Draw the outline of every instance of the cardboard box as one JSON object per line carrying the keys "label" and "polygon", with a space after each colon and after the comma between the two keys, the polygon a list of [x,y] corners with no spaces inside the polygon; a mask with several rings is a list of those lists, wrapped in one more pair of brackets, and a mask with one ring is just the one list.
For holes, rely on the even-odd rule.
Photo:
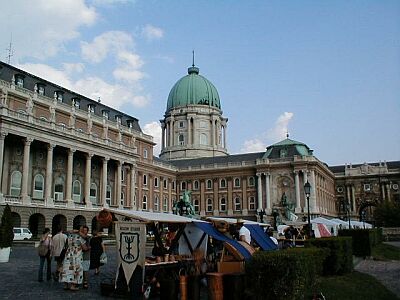
{"label": "cardboard box", "polygon": [[245,270],[245,265],[244,261],[231,261],[227,262],[217,262],[217,266],[218,272],[223,273],[237,273],[244,272]]}

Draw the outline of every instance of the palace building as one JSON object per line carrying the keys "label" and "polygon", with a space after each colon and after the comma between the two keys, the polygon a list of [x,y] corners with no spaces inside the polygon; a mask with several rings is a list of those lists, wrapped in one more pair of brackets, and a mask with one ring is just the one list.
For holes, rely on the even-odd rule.
{"label": "palace building", "polygon": [[29,227],[34,234],[40,233],[45,227],[55,228],[60,224],[66,229],[76,228],[81,225],[96,226],[96,215],[102,207],[163,212],[172,212],[173,205],[185,190],[190,190],[192,205],[199,216],[217,216],[238,217],[269,222],[303,219],[308,209],[303,186],[308,181],[312,187],[309,202],[311,216],[340,217],[358,219],[362,216],[371,221],[374,206],[385,199],[399,202],[400,161],[352,166],[329,166],[317,158],[306,144],[287,138],[268,147],[265,152],[229,155],[227,147],[227,128],[228,118],[224,117],[218,91],[212,83],[200,74],[199,69],[193,65],[185,76],[174,85],[168,97],[167,108],[161,123],[162,133],[161,153],[159,159],[153,155],[153,137],[143,133],[136,118],[0,61],[0,211],[7,202],[11,206],[15,227]]}

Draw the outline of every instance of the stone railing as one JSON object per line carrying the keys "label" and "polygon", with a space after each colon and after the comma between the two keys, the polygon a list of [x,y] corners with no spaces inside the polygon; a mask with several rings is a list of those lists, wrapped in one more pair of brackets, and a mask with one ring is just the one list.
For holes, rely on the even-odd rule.
{"label": "stone railing", "polygon": [[6,203],[15,204],[22,204],[22,198],[19,196],[4,195],[4,199]]}

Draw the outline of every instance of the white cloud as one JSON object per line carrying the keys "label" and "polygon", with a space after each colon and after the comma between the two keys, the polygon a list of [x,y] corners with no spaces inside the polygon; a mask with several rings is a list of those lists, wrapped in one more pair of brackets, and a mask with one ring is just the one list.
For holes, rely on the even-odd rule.
{"label": "white cloud", "polygon": [[149,24],[145,25],[142,30],[142,35],[148,40],[160,39],[163,37],[164,33],[164,32],[162,29]]}
{"label": "white cloud", "polygon": [[93,63],[99,63],[103,61],[107,56],[107,55],[111,53],[115,54],[121,51],[125,52],[127,48],[134,46],[133,38],[128,34],[124,32],[120,31],[108,31],[94,38],[92,43],[85,42],[81,42],[81,47],[82,55],[83,59]]}
{"label": "white cloud", "polygon": [[76,1],[64,0],[51,1],[45,0],[38,0],[31,4],[23,0],[15,0],[11,3],[1,5],[0,16],[2,23],[0,27],[0,45],[8,45],[12,33],[13,46],[14,50],[14,60],[18,62],[21,58],[28,57],[33,57],[39,59],[43,59],[55,55],[64,48],[64,44],[80,36],[79,29],[83,26],[89,26],[94,24],[97,18],[97,14],[94,8],[87,5],[84,0],[74,0]]}
{"label": "white cloud", "polygon": [[291,112],[284,112],[283,114],[279,116],[275,123],[275,127],[267,131],[267,138],[272,142],[277,142],[284,139],[285,138],[288,131],[288,125],[294,114]]}
{"label": "white cloud", "polygon": [[240,151],[243,152],[260,152],[265,150],[267,146],[282,140],[285,139],[288,129],[289,122],[290,122],[294,115],[292,112],[285,112],[279,116],[275,122],[274,127],[268,130],[259,137],[248,140],[245,141]]}
{"label": "white cloud", "polygon": [[[137,107],[145,107],[149,102],[149,96],[144,96],[139,94],[140,91],[137,89],[116,83],[116,84],[109,83],[98,77],[92,76],[80,77],[78,81],[73,81],[68,75],[72,75],[65,70],[67,69],[56,69],[50,66],[43,64],[24,64],[16,66],[19,68],[43,78],[49,81],[79,93],[96,101],[100,96],[102,103],[119,110],[124,105],[131,105]],[[70,68],[71,64],[63,64],[64,68]],[[77,65],[72,64],[76,67]]]}
{"label": "white cloud", "polygon": [[123,63],[128,65],[127,67],[135,69],[138,69],[142,67],[144,63],[140,56],[137,54],[130,52],[126,51],[122,51],[118,53],[118,59]]}
{"label": "white cloud", "polygon": [[157,157],[161,150],[161,138],[162,132],[161,127],[159,123],[154,121],[154,122],[149,123],[144,125],[143,130],[146,134],[153,136],[154,140],[153,141],[157,144],[154,148],[153,153]]}
{"label": "white cloud", "polygon": [[69,74],[78,73],[82,73],[84,71],[85,67],[86,66],[82,63],[63,63],[64,70]]}
{"label": "white cloud", "polygon": [[241,148],[241,152],[247,153],[250,152],[260,152],[265,151],[266,147],[266,146],[260,139],[254,138],[256,139],[246,140],[244,143],[243,147]]}
{"label": "white cloud", "polygon": [[127,4],[131,3],[132,4],[136,3],[136,0],[91,0],[92,4],[98,6],[108,6],[112,5]]}

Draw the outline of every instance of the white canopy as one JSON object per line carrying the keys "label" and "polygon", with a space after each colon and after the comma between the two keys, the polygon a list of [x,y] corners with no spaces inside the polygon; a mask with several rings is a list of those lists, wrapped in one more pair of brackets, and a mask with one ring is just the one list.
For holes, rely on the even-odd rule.
{"label": "white canopy", "polygon": [[367,228],[371,228],[374,227],[370,224],[365,222],[355,221],[349,221],[351,222],[351,226],[354,228],[360,228],[362,229]]}
{"label": "white canopy", "polygon": [[203,222],[203,221],[182,216],[169,213],[149,212],[143,211],[125,210],[121,209],[103,208],[103,210],[108,212],[127,217],[144,222],[149,223],[153,222],[174,223],[191,223],[195,221],[198,222]]}
{"label": "white canopy", "polygon": [[348,221],[344,221],[340,219],[336,218],[331,219],[329,220],[336,223],[339,225],[341,225],[341,227],[346,228],[350,227],[349,226]]}
{"label": "white canopy", "polygon": [[328,219],[322,217],[318,217],[316,218],[311,220],[311,223],[316,224],[324,224],[331,233],[333,233],[333,235],[337,235],[337,231],[338,231],[339,224]]}
{"label": "white canopy", "polygon": [[[235,224],[237,223],[237,219],[233,218],[217,217],[207,217],[207,220],[214,221],[224,221],[228,223],[229,224]],[[249,220],[244,220],[244,224],[256,224],[262,226],[272,226],[269,224],[265,223],[261,223]]]}

